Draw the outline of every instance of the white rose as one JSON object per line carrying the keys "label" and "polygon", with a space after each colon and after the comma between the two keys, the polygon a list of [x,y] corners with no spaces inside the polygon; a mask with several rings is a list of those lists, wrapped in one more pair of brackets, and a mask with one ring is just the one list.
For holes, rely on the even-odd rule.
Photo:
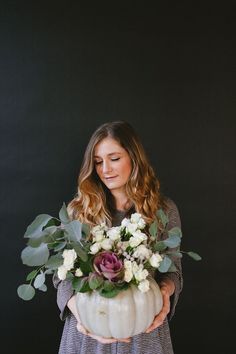
{"label": "white rose", "polygon": [[137,230],[138,226],[138,225],[133,223],[129,223],[126,227],[126,232],[132,234]]}
{"label": "white rose", "polygon": [[136,249],[132,256],[136,258],[144,259],[148,259],[151,255],[151,251],[144,245],[139,245]]}
{"label": "white rose", "polygon": [[130,220],[128,218],[124,218],[121,223],[122,228],[123,227],[127,227],[130,223]]}
{"label": "white rose", "polygon": [[131,221],[132,223],[136,223],[136,225],[139,221],[141,217],[141,214],[139,213],[133,213],[131,216]]}
{"label": "white rose", "polygon": [[145,280],[149,273],[148,272],[146,269],[142,270],[143,269],[139,269],[138,271],[134,273],[135,278],[138,282],[139,281]]}
{"label": "white rose", "polygon": [[132,262],[128,260],[124,260],[124,264],[125,272],[124,279],[126,282],[130,282],[133,277],[132,266]]}
{"label": "white rose", "polygon": [[101,248],[105,250],[110,250],[112,247],[112,243],[110,239],[104,239],[101,243]]}
{"label": "white rose", "polygon": [[58,277],[60,280],[64,280],[66,279],[67,271],[66,267],[64,265],[60,265],[62,266],[59,266],[57,271]]}
{"label": "white rose", "polygon": [[143,229],[146,225],[145,221],[143,220],[145,219],[140,218],[139,222],[138,223],[138,227],[139,229]]}
{"label": "white rose", "polygon": [[92,254],[96,254],[101,248],[101,243],[95,243],[91,246],[90,247],[90,253]]}
{"label": "white rose", "polygon": [[129,245],[132,247],[136,247],[142,242],[147,239],[147,236],[139,230],[138,231],[137,230],[129,240]]}
{"label": "white rose", "polygon": [[130,282],[132,280],[133,276],[132,270],[130,269],[125,269],[125,271],[124,278],[125,282]]}
{"label": "white rose", "polygon": [[102,241],[104,238],[104,232],[100,230],[98,230],[98,231],[94,233],[93,237],[93,241],[98,242]]}
{"label": "white rose", "polygon": [[150,263],[152,267],[157,268],[158,268],[162,260],[162,256],[158,253],[153,254],[150,258],[149,261],[149,263]]}
{"label": "white rose", "polygon": [[64,259],[63,265],[64,265],[67,270],[69,270],[73,268],[74,266],[74,261],[76,260],[77,256],[77,255],[74,249],[70,249],[72,250],[64,250],[62,255]]}
{"label": "white rose", "polygon": [[138,286],[139,290],[144,293],[145,291],[146,293],[149,289],[149,282],[146,278],[145,280],[141,281]]}
{"label": "white rose", "polygon": [[107,235],[112,241],[114,241],[120,239],[120,228],[119,226],[117,227],[112,227],[112,228],[108,230]]}
{"label": "white rose", "polygon": [[83,274],[80,268],[77,268],[75,274],[75,276],[80,277],[83,275]]}
{"label": "white rose", "polygon": [[134,275],[137,271],[138,273],[139,268],[142,268],[143,270],[143,265],[142,264],[138,266],[138,265],[135,260],[134,262],[133,260],[132,265],[132,271]]}

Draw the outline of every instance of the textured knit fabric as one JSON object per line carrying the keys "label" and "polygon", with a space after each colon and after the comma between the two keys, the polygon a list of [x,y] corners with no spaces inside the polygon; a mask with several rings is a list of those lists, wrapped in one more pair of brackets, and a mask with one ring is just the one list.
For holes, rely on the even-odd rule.
{"label": "textured knit fabric", "polygon": [[[149,333],[142,333],[132,337],[130,343],[126,343],[118,342],[110,344],[103,344],[92,338],[79,332],[76,327],[76,320],[75,318],[66,305],[73,293],[70,282],[66,280],[64,281],[60,281],[54,276],[54,285],[57,289],[57,303],[60,310],[60,318],[65,321],[64,327],[60,344],[59,354],[173,354],[173,351],[168,321],[171,319],[174,314],[179,295],[182,289],[183,283],[180,258],[174,259],[174,260],[177,271],[173,273],[165,273],[160,276],[160,273],[155,276],[157,281],[167,277],[173,280],[175,284],[175,292],[171,297],[171,309],[169,314],[162,325]],[[181,227],[181,224],[178,210],[176,204],[170,199],[168,199],[168,209],[167,213],[169,220],[166,231],[161,236],[161,240],[167,237],[167,231],[176,226]],[[119,224],[126,215],[121,212],[117,212],[113,220],[113,225]]]}

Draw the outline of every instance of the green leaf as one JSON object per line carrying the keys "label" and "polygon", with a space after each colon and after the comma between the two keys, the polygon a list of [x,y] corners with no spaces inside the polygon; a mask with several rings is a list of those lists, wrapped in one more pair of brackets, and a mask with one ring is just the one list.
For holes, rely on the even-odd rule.
{"label": "green leaf", "polygon": [[168,271],[172,263],[172,261],[169,257],[165,255],[158,268],[158,270],[162,273],[164,273]]}
{"label": "green leaf", "polygon": [[83,292],[81,293],[87,292],[91,290],[89,286],[88,278],[87,277],[85,278],[81,278],[77,277],[79,278],[74,278],[72,281],[72,285],[74,290],[77,292]]}
{"label": "green leaf", "polygon": [[24,235],[25,238],[31,238],[38,237],[39,234],[41,236],[42,229],[52,217],[53,216],[51,216],[47,214],[40,214],[35,218],[33,222],[29,225],[28,226]]}
{"label": "green leaf", "polygon": [[42,243],[38,248],[32,248],[31,246],[27,246],[23,251],[22,250],[21,257],[23,264],[30,266],[39,266],[44,265],[47,261],[49,257],[49,251],[46,244]]}
{"label": "green leaf", "polygon": [[81,245],[79,243],[73,242],[72,244],[72,248],[74,248],[77,254],[82,261],[85,262],[88,260],[88,255]]}
{"label": "green leaf", "polygon": [[176,272],[177,270],[176,266],[172,263],[173,264],[169,267],[168,272]]}
{"label": "green leaf", "polygon": [[168,235],[171,236],[177,236],[181,238],[182,238],[182,232],[180,228],[178,227],[174,227],[168,231]]}
{"label": "green leaf", "polygon": [[59,216],[60,219],[63,224],[67,224],[71,221],[68,214],[66,204],[63,202],[62,208],[60,209]]}
{"label": "green leaf", "polygon": [[82,237],[86,239],[87,239],[90,233],[90,227],[86,224],[82,224]]}
{"label": "green leaf", "polygon": [[157,237],[158,229],[157,221],[156,220],[150,225],[149,230],[149,232],[152,237]]}
{"label": "green leaf", "polygon": [[164,240],[163,241],[164,244],[169,248],[175,248],[179,246],[181,242],[181,240],[179,236],[175,235],[171,235],[171,236]]}
{"label": "green leaf", "polygon": [[46,268],[51,268],[49,269],[55,270],[61,265],[63,264],[63,258],[61,253],[57,253],[59,254],[52,255],[48,260],[45,265]]}
{"label": "green leaf", "polygon": [[110,282],[112,281],[107,280],[104,282],[103,289],[103,290],[109,292],[114,289],[115,289],[115,287],[114,283]]}
{"label": "green leaf", "polygon": [[31,279],[35,279],[34,278],[37,274],[38,273],[38,269],[37,269],[35,270],[34,270],[28,274],[27,278],[25,279],[28,281],[33,280]]}
{"label": "green leaf", "polygon": [[63,249],[67,244],[67,242],[65,241],[63,242],[61,242],[57,243],[55,247],[54,246],[54,251],[57,252]]}
{"label": "green leaf", "polygon": [[29,238],[29,239],[27,243],[27,245],[32,247],[34,248],[39,247],[41,243],[44,243],[47,238],[47,234],[43,232],[42,233],[37,235],[37,238]]}
{"label": "green leaf", "polygon": [[164,228],[166,226],[169,220],[167,216],[163,210],[164,209],[158,209],[157,214],[157,215],[160,219],[162,224],[163,224]]}
{"label": "green leaf", "polygon": [[64,226],[65,229],[67,233],[68,237],[70,241],[79,242],[81,238],[81,224],[78,220],[74,220],[69,223],[65,225]]}
{"label": "green leaf", "polygon": [[100,295],[106,298],[112,298],[116,296],[120,291],[119,289],[115,288],[113,288],[113,289],[109,291],[105,291],[104,289],[101,289],[99,292]]}
{"label": "green leaf", "polygon": [[89,281],[89,285],[92,290],[94,290],[101,286],[103,283],[103,278],[97,274],[95,273],[90,273],[88,281]]}
{"label": "green leaf", "polygon": [[32,299],[34,297],[35,293],[35,289],[29,284],[21,284],[17,289],[17,293],[20,298],[26,301],[28,301]]}
{"label": "green leaf", "polygon": [[88,260],[85,262],[84,262],[81,260],[80,259],[79,266],[83,274],[89,274],[89,273],[94,271],[93,268],[92,264],[93,258],[93,256],[92,255],[88,255]]}
{"label": "green leaf", "polygon": [[154,252],[155,251],[156,251],[160,252],[166,249],[167,247],[163,241],[159,241],[157,242],[153,245]]}
{"label": "green leaf", "polygon": [[182,258],[182,253],[177,251],[173,251],[169,250],[171,251],[167,252],[168,255],[173,256],[178,258]]}
{"label": "green leaf", "polygon": [[41,273],[36,276],[38,277],[36,277],[34,282],[34,286],[36,289],[40,287],[44,284],[45,280],[45,275],[42,271]]}
{"label": "green leaf", "polygon": [[200,255],[194,252],[191,251],[186,253],[192,258],[197,261],[200,261],[202,259]]}

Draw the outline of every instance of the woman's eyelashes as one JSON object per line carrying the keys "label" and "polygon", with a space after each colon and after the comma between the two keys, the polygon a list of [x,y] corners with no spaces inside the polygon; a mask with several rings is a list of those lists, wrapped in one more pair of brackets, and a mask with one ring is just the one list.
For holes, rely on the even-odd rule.
{"label": "woman's eyelashes", "polygon": [[[95,165],[101,164],[103,161],[102,160],[100,161],[94,161]],[[117,161],[121,158],[120,157],[118,158],[111,158],[111,161]]]}

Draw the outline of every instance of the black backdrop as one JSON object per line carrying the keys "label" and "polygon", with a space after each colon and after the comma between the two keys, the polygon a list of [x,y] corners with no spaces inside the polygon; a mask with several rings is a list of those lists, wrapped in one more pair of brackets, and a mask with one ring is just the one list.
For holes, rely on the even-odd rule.
{"label": "black backdrop", "polygon": [[30,303],[17,298],[16,289],[31,269],[21,264],[20,254],[25,245],[23,235],[28,224],[40,213],[57,214],[64,200],[68,204],[76,190],[76,181],[84,150],[91,133],[103,122],[122,119],[131,123],[140,135],[161,183],[163,191],[177,203],[182,220],[183,236],[182,249],[198,251],[204,259],[197,263],[187,257],[183,259],[184,289],[171,324],[171,333],[176,354],[214,353],[231,354],[233,350],[235,255],[235,171],[233,155],[235,148],[235,43],[233,9],[228,5],[218,9],[205,5],[200,9],[187,3],[163,7],[140,6],[136,1],[119,7],[110,4],[106,9],[100,5],[86,7],[75,1],[40,4],[10,1],[1,3],[1,54],[0,58],[1,144],[1,251],[3,263],[1,274],[1,336],[7,347],[6,353],[57,353],[63,324],[60,320],[56,301],[56,292],[48,280],[48,293],[38,293]]}

